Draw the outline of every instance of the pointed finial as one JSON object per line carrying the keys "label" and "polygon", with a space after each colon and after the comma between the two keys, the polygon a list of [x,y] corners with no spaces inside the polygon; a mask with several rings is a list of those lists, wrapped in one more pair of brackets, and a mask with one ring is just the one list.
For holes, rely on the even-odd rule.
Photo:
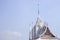
{"label": "pointed finial", "polygon": [[38,1],[38,5],[37,3],[38,9],[38,18],[40,13],[39,10],[39,0]]}
{"label": "pointed finial", "polygon": [[39,2],[38,4],[38,16],[39,14]]}

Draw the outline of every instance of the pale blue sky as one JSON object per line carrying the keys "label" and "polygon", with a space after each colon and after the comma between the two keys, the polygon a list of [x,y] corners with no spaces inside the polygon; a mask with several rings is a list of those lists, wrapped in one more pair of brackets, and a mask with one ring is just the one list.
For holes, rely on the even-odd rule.
{"label": "pale blue sky", "polygon": [[[38,8],[37,7],[38,0],[0,0],[0,40],[28,40],[29,36],[29,27],[30,29],[29,24],[32,24],[33,21],[33,24],[35,24],[37,17],[38,13],[37,12]],[[49,26],[49,28],[53,34],[57,36],[59,39],[60,37],[60,0],[40,0],[40,4],[39,2],[40,6],[40,9],[39,7],[40,11],[40,17],[43,22],[47,22]]]}

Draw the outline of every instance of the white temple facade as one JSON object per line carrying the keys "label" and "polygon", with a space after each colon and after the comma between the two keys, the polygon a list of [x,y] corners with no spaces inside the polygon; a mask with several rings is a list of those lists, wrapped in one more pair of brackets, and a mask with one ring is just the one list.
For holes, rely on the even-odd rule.
{"label": "white temple facade", "polygon": [[48,24],[42,22],[40,18],[39,17],[38,15],[37,20],[33,28],[32,29],[29,33],[29,40],[58,40],[58,38],[53,34],[52,33],[49,29]]}
{"label": "white temple facade", "polygon": [[31,31],[29,33],[29,40],[60,40],[53,34],[51,33],[53,32],[51,32],[47,23],[41,21],[43,20],[40,19],[39,12],[39,2],[38,5],[38,15],[37,20]]}

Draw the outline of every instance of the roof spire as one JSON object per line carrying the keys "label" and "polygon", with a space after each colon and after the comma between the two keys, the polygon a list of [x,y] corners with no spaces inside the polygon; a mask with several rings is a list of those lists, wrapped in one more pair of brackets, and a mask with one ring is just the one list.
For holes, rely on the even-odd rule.
{"label": "roof spire", "polygon": [[40,15],[39,10],[39,0],[38,1],[38,5],[37,3],[38,9],[38,16],[39,18],[39,13]]}
{"label": "roof spire", "polygon": [[36,25],[40,25],[38,26],[42,27],[42,22],[40,18],[39,6],[39,0],[38,1],[38,5],[37,3],[38,11],[38,17],[37,18]]}

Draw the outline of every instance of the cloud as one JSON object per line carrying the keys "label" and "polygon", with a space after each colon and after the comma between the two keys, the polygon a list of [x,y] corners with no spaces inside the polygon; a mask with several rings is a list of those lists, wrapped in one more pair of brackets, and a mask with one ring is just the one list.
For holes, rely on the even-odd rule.
{"label": "cloud", "polygon": [[0,35],[0,40],[19,40],[22,36],[23,35],[19,32],[13,31],[3,31],[5,32],[0,32],[1,37]]}

